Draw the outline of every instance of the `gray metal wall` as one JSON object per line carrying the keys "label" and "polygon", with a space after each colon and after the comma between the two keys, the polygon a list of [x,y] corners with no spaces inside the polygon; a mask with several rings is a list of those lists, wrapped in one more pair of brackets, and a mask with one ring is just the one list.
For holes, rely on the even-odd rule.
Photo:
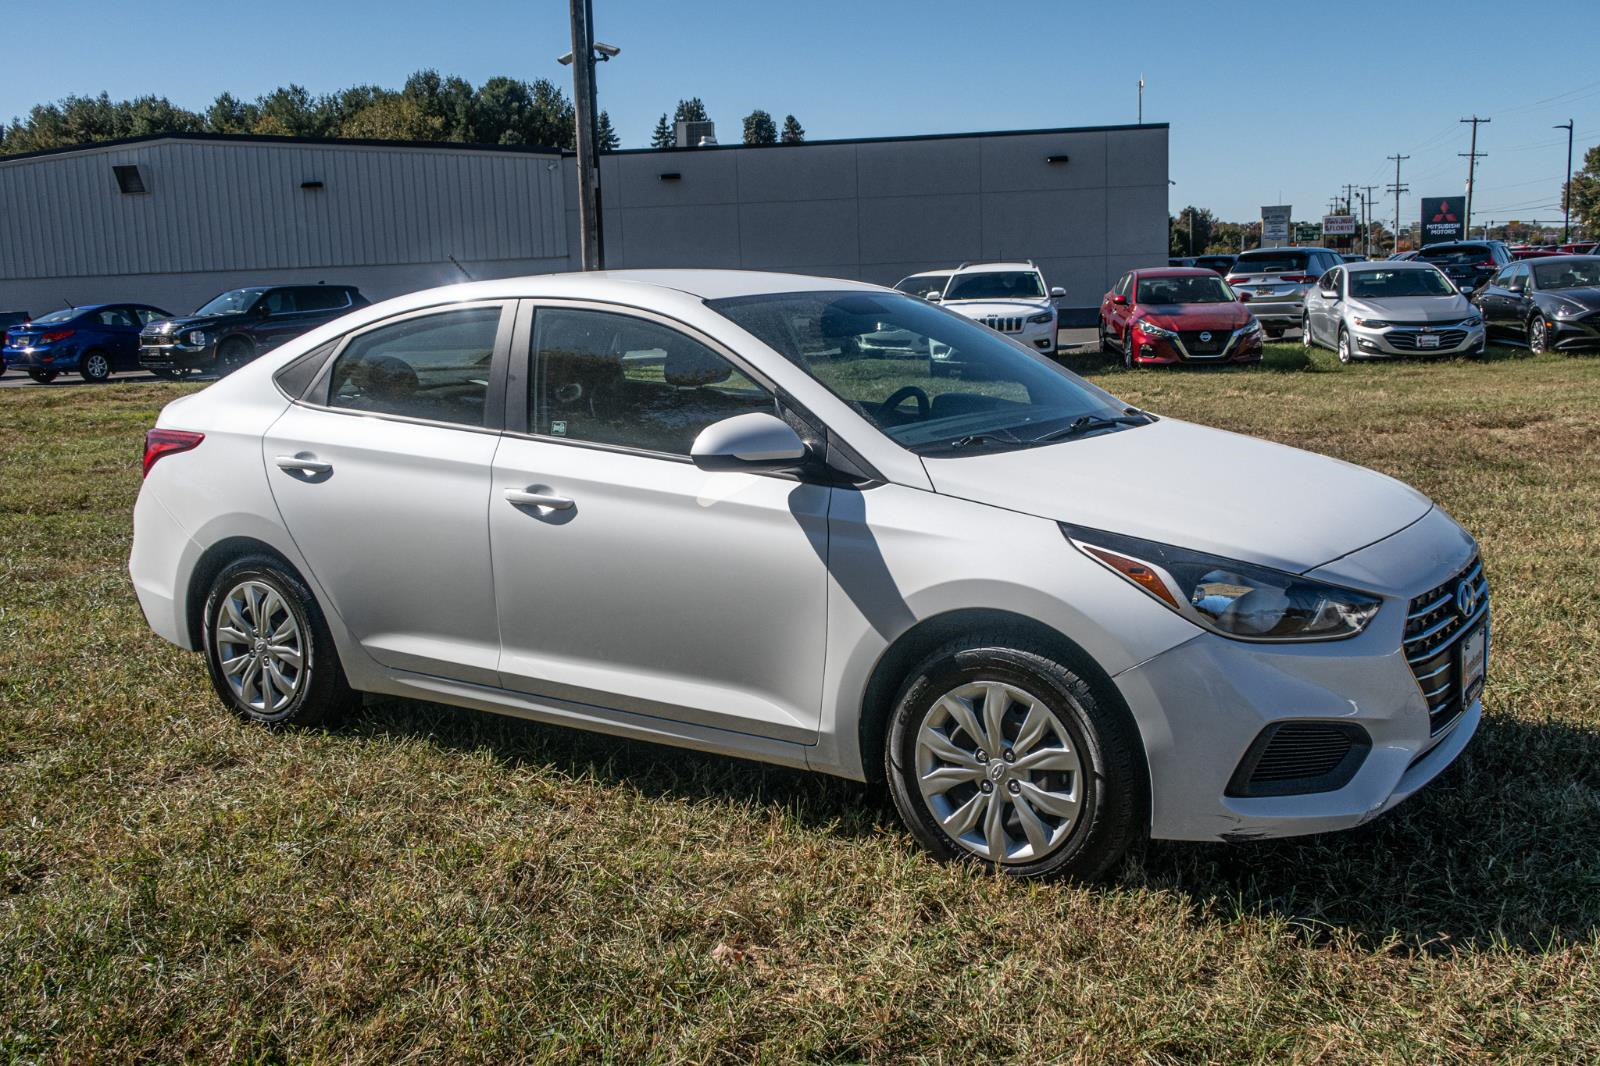
{"label": "gray metal wall", "polygon": [[[608,154],[601,161],[608,267],[700,266],[782,270],[891,283],[907,274],[970,260],[1034,259],[1051,283],[1067,289],[1063,307],[1094,307],[1118,275],[1136,266],[1164,265],[1167,257],[1168,139],[1165,125],[754,148],[735,147]],[[577,257],[575,175],[567,161],[569,246]],[[1052,164],[1045,157],[1060,155],[1069,161]]]}
{"label": "gray metal wall", "polygon": [[[126,299],[146,301],[181,312],[229,286],[276,281],[354,282],[373,299],[463,279],[446,257],[454,255],[478,278],[566,269],[568,259],[559,155],[467,150],[173,139],[0,162],[0,308],[43,312],[67,299],[79,303]],[[119,192],[111,167],[138,163],[148,192],[138,196]],[[322,181],[322,189],[301,189],[303,181]]]}

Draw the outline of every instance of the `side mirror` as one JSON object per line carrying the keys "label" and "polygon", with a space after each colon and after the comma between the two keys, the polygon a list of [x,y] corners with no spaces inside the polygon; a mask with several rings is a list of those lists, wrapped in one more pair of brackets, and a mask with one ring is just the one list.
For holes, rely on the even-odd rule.
{"label": "side mirror", "polygon": [[1126,296],[1119,294],[1113,294],[1110,299],[1112,304],[1119,305],[1126,305],[1127,301]]}
{"label": "side mirror", "polygon": [[803,465],[808,456],[807,448],[795,430],[772,413],[752,412],[723,419],[703,429],[692,444],[690,456],[696,466],[705,471],[792,471]]}
{"label": "side mirror", "polygon": [[1320,294],[1325,298],[1336,301],[1339,300],[1339,295],[1337,290],[1324,289],[1320,289]]}
{"label": "side mirror", "polygon": [[1055,286],[1050,288],[1049,293],[1052,298],[1062,298],[1066,296],[1065,287]]}
{"label": "side mirror", "polygon": [[941,293],[938,291],[929,291],[924,295],[924,299],[929,302],[938,303],[941,299]]}
{"label": "side mirror", "polygon": [[1249,302],[1254,297],[1249,291],[1240,291],[1235,293],[1239,303]]}

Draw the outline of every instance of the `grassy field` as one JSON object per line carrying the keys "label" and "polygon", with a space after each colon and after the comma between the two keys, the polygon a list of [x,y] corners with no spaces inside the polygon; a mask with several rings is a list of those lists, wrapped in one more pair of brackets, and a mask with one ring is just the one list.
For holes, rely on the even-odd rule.
{"label": "grassy field", "polygon": [[1276,439],[1379,468],[1419,486],[1479,535],[1497,599],[1487,720],[1462,760],[1424,793],[1368,828],[1325,837],[1241,846],[1153,844],[1106,886],[1024,885],[924,860],[880,794],[846,782],[413,703],[377,703],[332,731],[265,735],[219,712],[200,661],[147,632],[124,571],[142,433],[162,404],[194,385],[130,385],[14,390],[0,400],[0,1060],[681,1061],[1299,1061],[1596,1060],[1600,1043],[1600,359],[1495,353],[1485,362],[1351,366],[1278,344],[1264,368],[1214,372],[1123,372],[1088,354],[1068,358],[1112,391],[1146,408]]}

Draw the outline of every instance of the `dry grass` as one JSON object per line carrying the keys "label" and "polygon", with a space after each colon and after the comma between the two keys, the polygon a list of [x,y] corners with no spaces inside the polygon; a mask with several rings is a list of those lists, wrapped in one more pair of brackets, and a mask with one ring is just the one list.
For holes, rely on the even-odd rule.
{"label": "dry grass", "polygon": [[1430,1061],[1484,1057],[1578,1061],[1600,1055],[1600,359],[1551,357],[1350,367],[1275,345],[1267,368],[1218,373],[1122,372],[1076,357],[1103,385],[1142,406],[1311,448],[1389,471],[1431,494],[1480,535],[1496,593],[1496,641],[1485,726],[1462,761],[1424,793],[1372,826],[1327,837],[1243,846],[1154,844],[1106,887],[1019,885],[924,860],[880,796],[849,783],[418,704],[381,703],[333,731],[267,736],[218,713],[199,659],[164,645],[145,630],[124,573],[140,433],[162,403],[193,385],[60,388],[0,393],[0,881],[0,1058],[15,1060],[745,1060]]}

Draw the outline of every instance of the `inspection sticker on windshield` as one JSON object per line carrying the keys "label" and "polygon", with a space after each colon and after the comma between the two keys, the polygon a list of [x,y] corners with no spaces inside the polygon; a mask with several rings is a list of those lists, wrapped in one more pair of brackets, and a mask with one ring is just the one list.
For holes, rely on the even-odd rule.
{"label": "inspection sticker on windshield", "polygon": [[1440,344],[1440,337],[1436,334],[1419,334],[1417,338],[1417,343],[1419,348],[1437,348]]}
{"label": "inspection sticker on windshield", "polygon": [[1460,646],[1459,676],[1461,680],[1462,708],[1469,707],[1478,698],[1484,682],[1486,663],[1486,628],[1481,625],[1463,639]]}

